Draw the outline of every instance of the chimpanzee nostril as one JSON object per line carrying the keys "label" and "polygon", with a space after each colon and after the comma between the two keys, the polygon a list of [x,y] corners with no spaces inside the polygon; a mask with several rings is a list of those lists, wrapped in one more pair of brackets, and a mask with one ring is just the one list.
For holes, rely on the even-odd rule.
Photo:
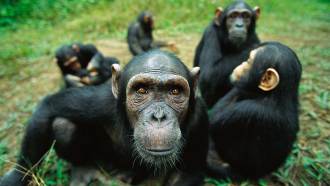
{"label": "chimpanzee nostril", "polygon": [[235,26],[239,28],[243,27],[243,24],[241,23],[236,23]]}
{"label": "chimpanzee nostril", "polygon": [[240,18],[239,18],[235,21],[234,25],[235,23],[235,27],[240,28],[242,28],[244,25],[244,23],[242,19]]}
{"label": "chimpanzee nostril", "polygon": [[152,116],[153,119],[158,121],[159,122],[163,121],[163,119],[164,121],[166,117],[164,111],[162,107],[158,106],[157,106]]}

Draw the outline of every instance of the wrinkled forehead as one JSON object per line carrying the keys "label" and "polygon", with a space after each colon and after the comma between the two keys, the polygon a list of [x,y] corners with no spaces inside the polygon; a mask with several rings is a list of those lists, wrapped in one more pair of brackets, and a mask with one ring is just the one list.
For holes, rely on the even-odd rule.
{"label": "wrinkled forehead", "polygon": [[161,87],[166,86],[179,86],[181,87],[189,90],[189,84],[187,80],[183,77],[179,75],[167,74],[157,75],[159,74],[145,73],[140,73],[142,74],[137,74],[135,75],[129,80],[127,85],[128,89],[129,89],[137,85],[143,84],[144,85]]}
{"label": "wrinkled forehead", "polygon": [[141,58],[135,62],[136,64],[132,66],[132,67],[128,69],[130,75],[133,76],[137,74],[147,74],[145,73],[151,74],[160,75],[159,76],[167,74],[170,75],[170,74],[183,76],[183,77],[187,78],[187,74],[186,70],[181,63],[177,61],[177,59],[172,58],[168,56],[162,55],[152,55]]}

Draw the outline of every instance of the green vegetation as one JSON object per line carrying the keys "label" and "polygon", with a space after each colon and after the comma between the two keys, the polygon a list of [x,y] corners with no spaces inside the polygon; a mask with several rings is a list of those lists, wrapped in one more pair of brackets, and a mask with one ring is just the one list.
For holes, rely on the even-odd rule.
{"label": "green vegetation", "polygon": [[[54,51],[59,45],[76,41],[111,44],[117,42],[121,44],[125,42],[126,30],[127,26],[141,10],[147,9],[152,11],[156,16],[157,34],[176,41],[182,51],[178,56],[188,59],[187,64],[191,64],[191,54],[205,27],[212,18],[215,7],[220,6],[224,7],[231,1],[227,0],[164,0],[160,1],[148,0],[44,0],[40,1],[28,0],[2,0],[0,4],[0,89],[1,93],[0,100],[0,175],[10,168],[18,152],[25,123],[30,116],[37,103],[46,95],[57,90],[60,83],[59,75],[56,67],[52,61]],[[326,0],[294,0],[288,1],[266,0],[247,0],[253,6],[257,5],[261,7],[261,15],[258,25],[257,31],[262,40],[276,40],[287,44],[296,51],[303,65],[303,78],[300,88],[301,112],[300,116],[301,130],[297,144],[286,163],[281,169],[269,176],[256,182],[245,182],[241,185],[330,185],[330,83],[330,2]],[[69,178],[69,169],[66,163],[60,160],[52,152],[45,157],[46,161],[36,174],[42,183],[49,185],[67,185]],[[209,185],[231,185],[231,181],[219,181],[212,179],[205,179]],[[112,53],[120,59],[126,59],[122,52]],[[189,39],[183,40],[191,43],[178,42],[183,38]],[[108,184],[115,185],[121,185],[115,181]],[[185,52],[186,47],[190,52]]]}

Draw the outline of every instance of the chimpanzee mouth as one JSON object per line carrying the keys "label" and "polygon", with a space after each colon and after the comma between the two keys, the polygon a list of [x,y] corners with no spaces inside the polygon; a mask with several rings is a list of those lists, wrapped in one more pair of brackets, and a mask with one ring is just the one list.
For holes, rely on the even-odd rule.
{"label": "chimpanzee mouth", "polygon": [[179,150],[179,148],[174,148],[176,147],[171,148],[161,149],[157,149],[147,148],[140,145],[138,145],[136,149],[140,157],[142,157],[142,159],[144,159],[150,162],[154,161],[152,160],[159,161],[156,159],[164,159],[169,158],[173,156],[176,156]]}
{"label": "chimpanzee mouth", "polygon": [[148,153],[149,153],[154,156],[165,156],[170,154],[173,153],[175,149],[173,148],[170,148],[166,149],[143,149]]}
{"label": "chimpanzee mouth", "polygon": [[[154,174],[161,174],[168,169],[176,166],[176,162],[179,160],[182,146],[182,143],[180,142],[172,147],[173,148],[157,149],[153,149],[144,147],[144,146],[136,141],[135,142],[134,144],[135,148],[134,154],[135,158],[134,162],[139,160],[146,163],[146,165],[154,170]],[[136,165],[136,163],[133,163],[133,166]]]}

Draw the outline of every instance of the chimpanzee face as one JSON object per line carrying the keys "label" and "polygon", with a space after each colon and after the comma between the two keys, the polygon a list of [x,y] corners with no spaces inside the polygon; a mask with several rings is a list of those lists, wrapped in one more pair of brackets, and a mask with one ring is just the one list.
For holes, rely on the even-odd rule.
{"label": "chimpanzee face", "polygon": [[181,148],[182,142],[182,137],[180,128],[180,124],[184,118],[187,112],[189,103],[190,89],[188,82],[184,77],[174,74],[170,71],[161,71],[157,68],[151,68],[146,72],[133,76],[128,82],[126,95],[127,99],[126,104],[130,122],[133,126],[134,130],[134,136],[136,149],[142,157],[144,159],[150,162],[161,162],[157,159],[161,157],[173,161],[177,158],[177,154]]}
{"label": "chimpanzee face", "polygon": [[276,69],[272,67],[272,61],[267,61],[267,64],[263,64],[266,66],[269,66],[266,70],[261,68],[260,63],[265,63],[264,61],[260,61],[260,60],[256,62],[256,55],[262,54],[266,53],[264,51],[265,47],[260,47],[256,49],[251,51],[248,60],[244,62],[240,65],[235,68],[232,73],[230,78],[233,83],[236,82],[240,81],[243,76],[245,80],[251,81],[248,79],[255,79],[253,78],[248,78],[254,76],[249,73],[250,72],[252,68],[256,68],[255,70],[259,72],[262,72],[262,75],[260,79],[258,79],[258,84],[259,82],[258,88],[262,90],[263,91],[270,91],[276,88],[279,83],[280,79],[280,76]]}
{"label": "chimpanzee face", "polygon": [[226,11],[225,9],[225,22],[220,24],[219,20],[221,13],[222,15],[222,10],[221,8],[216,10],[216,16],[215,23],[218,25],[224,24],[228,33],[228,38],[231,43],[237,46],[239,46],[244,43],[247,39],[250,33],[249,33],[251,29],[250,27],[254,27],[255,22],[258,18],[260,14],[260,8],[256,7],[253,9],[247,4],[243,2],[235,2],[234,4],[230,6]]}
{"label": "chimpanzee face", "polygon": [[253,64],[254,60],[257,50],[257,49],[251,51],[249,57],[247,61],[245,61],[235,68],[232,73],[230,77],[231,81],[234,82],[238,81],[242,78],[240,77],[247,75],[251,68]]}
{"label": "chimpanzee face", "polygon": [[76,56],[70,56],[66,58],[68,59],[64,62],[64,66],[65,66],[69,69],[76,71],[79,71],[81,69],[81,65]]}
{"label": "chimpanzee face", "polygon": [[226,25],[228,32],[229,36],[229,40],[234,44],[239,45],[245,41],[247,37],[249,27],[251,23],[252,12],[250,10],[240,6],[242,4],[240,4],[233,9],[229,11],[228,12],[226,16]]}
{"label": "chimpanzee face", "polygon": [[144,23],[150,27],[151,28],[155,27],[154,26],[154,23],[153,16],[148,14],[144,16]]}
{"label": "chimpanzee face", "polygon": [[[173,62],[171,58],[165,55],[161,55],[157,53],[158,55],[148,58],[140,62],[139,66],[133,69],[141,69],[136,72],[129,79],[126,88],[126,112],[131,126],[134,130],[133,134],[134,142],[134,148],[137,152],[138,156],[148,163],[153,164],[156,168],[160,166],[168,166],[177,160],[179,151],[182,147],[182,135],[180,126],[183,122],[187,114],[189,105],[189,101],[191,94],[191,89],[195,89],[188,82],[186,75],[182,75],[183,70],[178,65]],[[199,68],[198,72],[194,70],[189,74],[198,74]],[[113,73],[113,80],[117,75]],[[112,88],[116,88],[115,82]]]}

